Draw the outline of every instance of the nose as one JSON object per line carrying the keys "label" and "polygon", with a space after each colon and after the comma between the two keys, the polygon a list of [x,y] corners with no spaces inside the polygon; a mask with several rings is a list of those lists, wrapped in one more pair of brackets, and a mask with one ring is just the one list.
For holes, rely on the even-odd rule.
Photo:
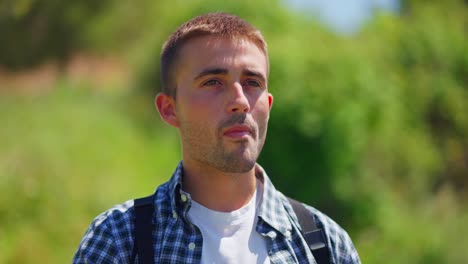
{"label": "nose", "polygon": [[231,92],[228,93],[230,98],[229,97],[229,102],[227,110],[231,113],[243,113],[241,112],[247,113],[250,111],[250,107],[248,98],[247,98],[243,88],[241,84],[237,82],[235,82],[232,87]]}

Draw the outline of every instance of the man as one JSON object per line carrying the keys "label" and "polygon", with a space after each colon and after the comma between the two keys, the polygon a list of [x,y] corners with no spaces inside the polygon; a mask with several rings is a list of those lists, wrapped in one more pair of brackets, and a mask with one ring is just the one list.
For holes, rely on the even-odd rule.
{"label": "man", "polygon": [[[269,61],[265,42],[260,32],[251,25],[235,16],[223,13],[213,13],[194,18],[181,26],[170,37],[163,47],[161,58],[162,91],[156,96],[155,104],[163,121],[178,129],[182,147],[182,160],[169,181],[158,187],[151,200],[154,210],[152,217],[152,245],[155,263],[315,263],[314,257],[301,232],[301,227],[288,199],[275,189],[264,170],[256,162],[265,140],[269,115],[273,102],[273,97],[268,91]],[[111,209],[97,217],[87,231],[74,258],[74,263],[131,263],[135,257],[135,208],[132,200]],[[360,263],[358,255],[347,233],[328,217],[311,207],[306,206],[308,215],[325,233],[325,241],[330,263]]]}

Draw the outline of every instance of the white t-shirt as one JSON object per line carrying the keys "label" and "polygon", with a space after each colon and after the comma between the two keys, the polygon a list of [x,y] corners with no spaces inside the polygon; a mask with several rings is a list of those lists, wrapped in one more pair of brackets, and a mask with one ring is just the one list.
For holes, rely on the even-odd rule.
{"label": "white t-shirt", "polygon": [[270,262],[268,255],[266,241],[255,229],[257,222],[257,208],[261,202],[262,190],[261,183],[257,180],[257,190],[247,205],[237,210],[230,212],[220,212],[209,209],[194,201],[188,213],[190,220],[201,230],[203,241],[201,264],[224,263],[241,263],[245,264],[252,263],[260,263],[265,264]]}

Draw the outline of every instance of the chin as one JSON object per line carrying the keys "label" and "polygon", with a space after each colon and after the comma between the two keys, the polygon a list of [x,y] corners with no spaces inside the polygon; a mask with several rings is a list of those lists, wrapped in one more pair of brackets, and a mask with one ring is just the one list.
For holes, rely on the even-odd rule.
{"label": "chin", "polygon": [[229,160],[227,161],[224,167],[224,171],[230,173],[245,173],[251,171],[254,167],[256,163],[256,159],[243,159],[241,160],[235,160],[237,161]]}

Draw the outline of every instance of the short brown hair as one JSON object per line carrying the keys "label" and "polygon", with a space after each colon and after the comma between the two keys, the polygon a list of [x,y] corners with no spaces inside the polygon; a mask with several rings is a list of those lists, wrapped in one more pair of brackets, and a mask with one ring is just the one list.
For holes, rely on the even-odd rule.
{"label": "short brown hair", "polygon": [[176,83],[174,79],[174,69],[177,59],[177,55],[183,45],[189,40],[198,37],[209,35],[215,35],[229,37],[238,37],[245,38],[253,42],[262,50],[266,57],[268,64],[268,56],[266,43],[260,31],[250,24],[237,16],[225,13],[209,13],[194,18],[181,25],[168,39],[163,46],[161,56],[161,91],[175,98],[176,94]]}

